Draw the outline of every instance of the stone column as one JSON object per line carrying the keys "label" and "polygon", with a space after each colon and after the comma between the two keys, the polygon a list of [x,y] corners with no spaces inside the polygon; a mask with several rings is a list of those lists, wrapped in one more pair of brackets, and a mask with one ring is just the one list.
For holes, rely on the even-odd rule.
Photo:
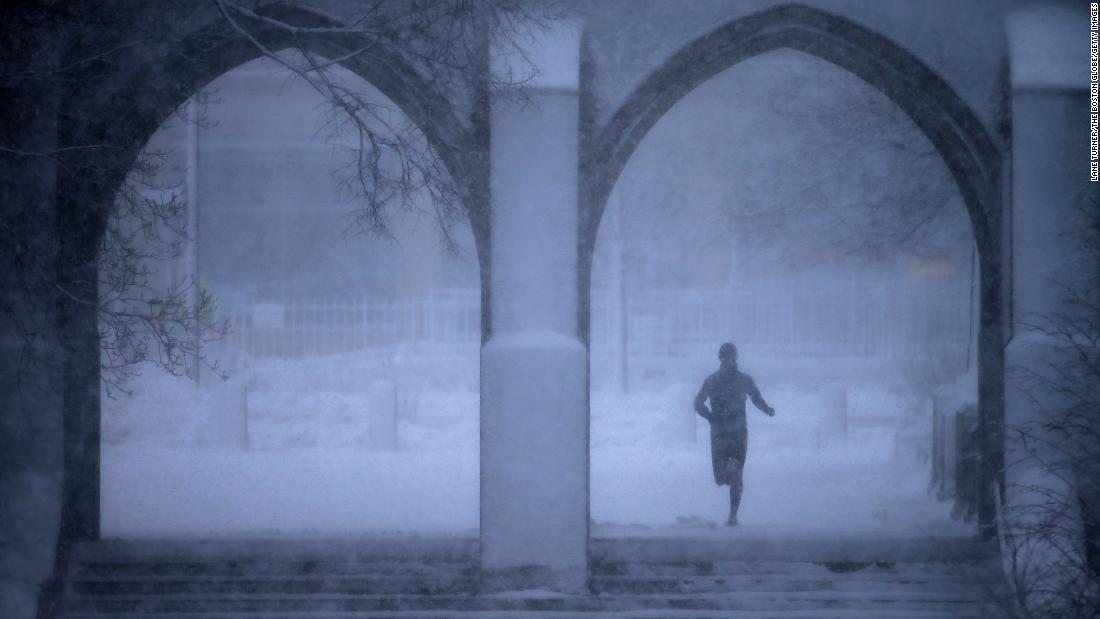
{"label": "stone column", "polygon": [[54,571],[64,483],[64,353],[58,327],[56,267],[61,244],[57,222],[56,182],[58,174],[57,157],[47,155],[59,148],[57,125],[60,88],[54,72],[64,59],[59,52],[69,44],[57,28],[25,28],[32,18],[30,6],[12,5],[12,12],[0,26],[6,40],[11,41],[12,66],[26,67],[26,79],[6,80],[0,85],[0,96],[6,104],[0,118],[4,146],[36,155],[21,156],[7,153],[0,157],[0,222],[0,328],[0,518],[3,559],[0,563],[0,613],[12,619],[33,619],[38,604],[57,609],[63,592],[60,582],[51,578]]}
{"label": "stone column", "polygon": [[1071,241],[1089,197],[1096,198],[1095,186],[1089,182],[1088,19],[1086,12],[1048,6],[1018,10],[1008,17],[1012,89],[1013,162],[1012,179],[1012,253],[1014,334],[1021,334],[1037,317],[1064,309],[1063,286],[1086,283],[1089,274],[1081,270]]}
{"label": "stone column", "polygon": [[510,70],[515,78],[538,71],[520,98],[506,92],[493,98],[491,114],[491,192],[492,336],[482,349],[481,420],[481,556],[484,590],[537,588],[576,592],[585,586],[589,510],[588,417],[586,402],[586,350],[577,337],[577,222],[579,25],[564,22],[522,40],[529,45],[525,61],[497,49],[497,70]]}
{"label": "stone column", "polygon": [[1089,182],[1088,16],[1086,11],[1042,5],[1018,9],[1007,17],[1012,93],[1012,158],[1011,251],[1013,336],[1006,350],[1006,422],[1010,428],[1036,418],[1038,409],[1021,390],[1020,369],[1040,371],[1058,344],[1034,326],[1060,313],[1074,311],[1066,301],[1065,287],[1080,287],[1088,283],[1094,268],[1074,244],[1074,235],[1080,231],[1086,204],[1096,205],[1096,185]]}
{"label": "stone column", "polygon": [[[1050,569],[1033,578],[1072,578],[1073,572],[1058,566],[1070,557],[1073,540],[1056,540],[1044,535],[1028,535],[1036,517],[1052,518],[1052,512],[1020,512],[1010,506],[1036,507],[1049,504],[1050,492],[1066,501],[1071,508],[1047,523],[1063,534],[1079,536],[1080,526],[1073,485],[1051,469],[1060,457],[1056,450],[1045,450],[1039,459],[1027,457],[1035,452],[1014,438],[1017,428],[1040,433],[1039,421],[1064,409],[1065,401],[1055,389],[1047,389],[1033,380],[1040,375],[1056,384],[1066,384],[1050,365],[1066,360],[1071,351],[1065,340],[1051,336],[1039,326],[1061,314],[1072,314],[1076,308],[1066,301],[1066,287],[1080,287],[1094,277],[1095,267],[1075,245],[1073,236],[1080,231],[1085,207],[1096,209],[1096,185],[1089,182],[1088,13],[1061,5],[1034,5],[1011,12],[1007,20],[1012,92],[1012,169],[1011,242],[1013,335],[1006,351],[1005,425],[1008,431],[1006,485],[1008,523],[1021,562],[1036,561]],[[1060,588],[1065,583],[1031,581],[1027,586]],[[1026,488],[1043,488],[1037,493]]]}

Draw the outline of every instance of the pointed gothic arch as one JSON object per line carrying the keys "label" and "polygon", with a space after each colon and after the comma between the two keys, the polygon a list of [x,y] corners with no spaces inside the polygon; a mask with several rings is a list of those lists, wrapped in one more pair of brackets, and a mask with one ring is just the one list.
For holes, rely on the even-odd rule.
{"label": "pointed gothic arch", "polygon": [[[191,18],[196,22],[183,36],[159,44],[153,53],[139,56],[121,47],[109,63],[91,64],[97,79],[72,79],[62,95],[65,100],[82,102],[58,124],[62,143],[109,145],[93,151],[77,150],[61,155],[57,187],[58,217],[55,225],[61,243],[57,274],[60,285],[90,299],[97,296],[97,250],[112,200],[150,137],[170,115],[207,84],[232,69],[262,56],[260,47],[275,50],[298,46],[325,58],[339,59],[339,64],[383,93],[418,127],[450,175],[471,223],[480,272],[483,340],[489,336],[488,165],[488,119],[474,111],[467,122],[443,90],[423,76],[414,65],[398,55],[372,46],[369,60],[357,51],[369,48],[367,40],[330,16],[292,5],[275,4],[258,7],[254,17],[240,17],[250,33],[245,36],[212,7]],[[64,363],[64,476],[60,536],[63,548],[72,542],[98,539],[100,530],[100,352],[96,309],[72,297],[63,299],[60,307]],[[475,91],[472,98],[478,102],[488,95]],[[94,175],[81,172],[94,168]]]}
{"label": "pointed gothic arch", "polygon": [[991,533],[995,525],[993,483],[1003,486],[1004,440],[1004,312],[1001,185],[1002,155],[1000,147],[971,108],[942,77],[911,52],[889,38],[843,16],[796,4],[774,7],[729,22],[691,41],[664,61],[637,86],[602,127],[594,126],[593,98],[582,93],[582,126],[588,126],[594,135],[583,141],[580,165],[579,316],[579,336],[589,343],[591,266],[600,223],[610,192],[636,148],[665,113],[702,83],[745,60],[777,49],[790,48],[826,61],[863,79],[900,107],[932,143],[955,180],[968,213],[979,256],[981,287],[978,344],[979,366],[979,430],[982,436],[982,475],[979,521],[982,532]]}

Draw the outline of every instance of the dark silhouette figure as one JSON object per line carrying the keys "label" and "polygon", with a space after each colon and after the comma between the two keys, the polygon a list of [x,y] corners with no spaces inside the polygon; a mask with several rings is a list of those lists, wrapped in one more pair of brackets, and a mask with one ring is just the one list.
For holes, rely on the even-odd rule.
{"label": "dark silhouette figure", "polygon": [[[715,483],[719,485],[730,485],[730,512],[727,524],[735,527],[738,523],[737,516],[743,488],[743,471],[747,450],[746,397],[750,398],[756,407],[769,416],[774,416],[775,410],[765,402],[751,377],[738,370],[737,362],[738,356],[736,347],[731,343],[723,343],[719,350],[720,369],[706,378],[694,401],[695,411],[710,423],[712,460]],[[709,398],[710,408],[705,404]]]}

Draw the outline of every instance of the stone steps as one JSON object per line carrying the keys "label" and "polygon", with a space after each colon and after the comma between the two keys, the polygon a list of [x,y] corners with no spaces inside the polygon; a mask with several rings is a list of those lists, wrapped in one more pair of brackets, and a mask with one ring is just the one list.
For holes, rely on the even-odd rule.
{"label": "stone steps", "polygon": [[275,595],[279,594],[298,595],[378,595],[382,594],[426,596],[473,592],[476,588],[476,576],[470,575],[464,577],[440,578],[405,577],[399,576],[342,577],[252,578],[190,579],[124,579],[79,580],[72,583],[74,593],[84,596],[156,596],[247,594],[252,595]]}
{"label": "stone steps", "polygon": [[271,578],[316,575],[351,577],[372,574],[383,574],[393,576],[427,576],[456,574],[477,570],[472,558],[463,562],[434,562],[430,564],[410,561],[403,562],[387,561],[337,561],[315,560],[288,561],[236,560],[214,561],[156,561],[110,562],[100,561],[84,562],[78,565],[76,575],[83,579],[130,577],[160,578],[204,576],[227,577],[260,577]]}
{"label": "stone steps", "polygon": [[322,618],[361,617],[561,617],[578,615],[632,617],[934,618],[998,616],[991,604],[996,592],[996,566],[987,544],[977,544],[961,553],[955,543],[952,558],[895,544],[884,546],[880,561],[866,561],[869,550],[836,545],[830,553],[813,543],[801,549],[814,560],[793,560],[798,550],[785,542],[768,553],[766,545],[695,544],[693,540],[597,540],[593,541],[588,594],[571,595],[542,591],[479,593],[476,542],[465,540],[388,540],[339,544],[278,542],[103,542],[81,546],[74,555],[66,585],[65,618],[105,618],[194,619],[282,617]]}
{"label": "stone steps", "polygon": [[425,613],[438,610],[474,612],[487,610],[523,612],[546,611],[569,612],[623,612],[643,610],[777,611],[840,610],[870,611],[877,609],[920,611],[945,617],[988,616],[984,606],[969,596],[918,596],[911,594],[868,597],[862,594],[837,595],[830,592],[806,592],[795,595],[779,592],[767,594],[744,594],[632,596],[496,598],[489,596],[272,596],[225,597],[215,596],[190,597],[176,596],[153,599],[146,597],[118,597],[83,601],[68,609],[72,616],[95,616],[102,613],[139,616],[174,613],[205,617],[212,614],[228,614],[238,616],[265,616],[269,612],[295,613],[305,616],[324,616],[331,613],[382,612],[404,611]]}

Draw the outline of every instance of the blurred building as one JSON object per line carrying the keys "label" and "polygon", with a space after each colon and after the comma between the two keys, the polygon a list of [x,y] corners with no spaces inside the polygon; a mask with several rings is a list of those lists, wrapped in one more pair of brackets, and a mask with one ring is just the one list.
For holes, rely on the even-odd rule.
{"label": "blurred building", "polygon": [[[355,163],[351,132],[333,127],[333,114],[308,83],[278,70],[271,61],[261,59],[238,67],[213,81],[193,103],[195,124],[171,118],[149,143],[148,152],[163,152],[163,165],[156,182],[166,192],[173,192],[199,214],[191,223],[194,247],[184,247],[177,262],[164,273],[172,281],[194,269],[200,282],[222,299],[243,295],[258,300],[283,303],[293,299],[420,298],[440,288],[478,289],[479,281],[472,237],[464,220],[453,227],[457,248],[446,248],[426,197],[409,209],[394,207],[387,212],[387,232],[378,235],[355,223],[354,212],[362,207],[350,186]],[[390,109],[395,106],[363,80],[338,72],[337,77]]]}

